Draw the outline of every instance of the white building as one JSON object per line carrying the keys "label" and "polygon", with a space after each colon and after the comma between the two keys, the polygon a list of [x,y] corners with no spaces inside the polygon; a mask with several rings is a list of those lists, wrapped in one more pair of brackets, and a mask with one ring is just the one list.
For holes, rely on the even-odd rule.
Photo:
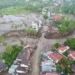
{"label": "white building", "polygon": [[32,28],[36,30],[37,31],[42,27],[41,24],[42,26],[42,21],[41,20],[37,23],[32,21]]}
{"label": "white building", "polygon": [[42,10],[42,14],[44,15],[48,12],[47,11],[44,7]]}

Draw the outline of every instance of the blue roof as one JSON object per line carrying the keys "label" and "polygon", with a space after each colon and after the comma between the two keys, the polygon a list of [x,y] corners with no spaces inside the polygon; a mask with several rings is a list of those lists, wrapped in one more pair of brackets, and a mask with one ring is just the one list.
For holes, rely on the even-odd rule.
{"label": "blue roof", "polygon": [[12,65],[9,69],[9,73],[13,74],[18,66],[19,65]]}
{"label": "blue roof", "polygon": [[51,72],[52,67],[48,65],[42,65],[42,72]]}

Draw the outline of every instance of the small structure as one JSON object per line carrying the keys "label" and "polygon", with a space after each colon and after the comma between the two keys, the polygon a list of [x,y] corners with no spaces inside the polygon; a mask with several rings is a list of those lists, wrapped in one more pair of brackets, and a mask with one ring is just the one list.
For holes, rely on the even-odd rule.
{"label": "small structure", "polygon": [[46,9],[42,9],[42,13],[44,16],[47,12],[47,10]]}
{"label": "small structure", "polygon": [[48,58],[56,63],[58,63],[63,57],[64,56],[58,53],[53,53],[51,54],[50,55],[49,53]]}
{"label": "small structure", "polygon": [[61,54],[70,49],[69,46],[64,46],[57,48],[57,51]]}
{"label": "small structure", "polygon": [[58,73],[49,73],[43,74],[43,73],[40,75],[61,75]]}
{"label": "small structure", "polygon": [[49,20],[51,16],[51,12],[49,8],[47,7],[45,8],[43,8],[42,11],[42,15],[47,15]]}
{"label": "small structure", "polygon": [[14,65],[14,63],[9,69],[8,73],[14,75],[15,75],[16,70],[18,67],[18,65]]}
{"label": "small structure", "polygon": [[37,31],[39,31],[42,26],[42,21],[41,20],[37,23],[38,22],[33,22],[32,20],[32,28],[36,30]]}
{"label": "small structure", "polygon": [[75,60],[75,51],[69,51],[69,55],[68,56],[69,60]]}
{"label": "small structure", "polygon": [[42,14],[45,15],[48,13],[49,8],[47,7],[46,7],[42,9]]}
{"label": "small structure", "polygon": [[62,17],[61,16],[56,14],[57,15],[53,15],[53,20],[58,21],[62,20]]}
{"label": "small structure", "polygon": [[9,68],[8,67],[4,62],[3,60],[0,60],[0,72],[5,71]]}
{"label": "small structure", "polygon": [[49,10],[48,12],[48,18],[52,17],[51,16],[51,12]]}

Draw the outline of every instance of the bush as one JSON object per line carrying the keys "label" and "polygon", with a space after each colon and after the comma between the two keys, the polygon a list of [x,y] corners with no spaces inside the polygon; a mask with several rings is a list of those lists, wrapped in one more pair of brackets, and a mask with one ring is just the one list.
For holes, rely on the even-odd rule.
{"label": "bush", "polygon": [[25,29],[24,32],[28,34],[27,35],[35,36],[37,33],[35,29],[28,28],[30,29]]}
{"label": "bush", "polygon": [[22,40],[20,40],[21,47],[22,46],[24,45],[24,41]]}
{"label": "bush", "polygon": [[58,42],[54,44],[54,47],[57,48],[60,46],[60,42],[59,44]]}
{"label": "bush", "polygon": [[56,52],[56,48],[54,47],[52,47],[52,51],[55,52]]}
{"label": "bush", "polygon": [[48,19],[48,16],[46,15],[42,16],[46,19]]}

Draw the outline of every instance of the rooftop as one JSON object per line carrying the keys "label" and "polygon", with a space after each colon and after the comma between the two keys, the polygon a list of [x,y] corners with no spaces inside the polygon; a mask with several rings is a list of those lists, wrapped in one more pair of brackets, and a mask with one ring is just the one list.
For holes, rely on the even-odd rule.
{"label": "rooftop", "polygon": [[62,20],[62,17],[59,15],[55,15],[54,14],[53,19],[58,21]]}
{"label": "rooftop", "polygon": [[45,75],[59,75],[61,74],[53,73],[48,73]]}
{"label": "rooftop", "polygon": [[51,53],[53,54],[49,54],[48,57],[52,59],[52,60],[56,62],[56,61],[60,61],[63,57],[64,56],[58,53]]}
{"label": "rooftop", "polygon": [[69,51],[69,55],[68,56],[69,60],[75,60],[75,51],[71,51],[73,50]]}
{"label": "rooftop", "polygon": [[63,46],[56,49],[59,50],[64,51],[69,49],[69,46]]}
{"label": "rooftop", "polygon": [[70,54],[75,57],[75,51],[71,51],[73,50],[69,51],[69,55]]}

